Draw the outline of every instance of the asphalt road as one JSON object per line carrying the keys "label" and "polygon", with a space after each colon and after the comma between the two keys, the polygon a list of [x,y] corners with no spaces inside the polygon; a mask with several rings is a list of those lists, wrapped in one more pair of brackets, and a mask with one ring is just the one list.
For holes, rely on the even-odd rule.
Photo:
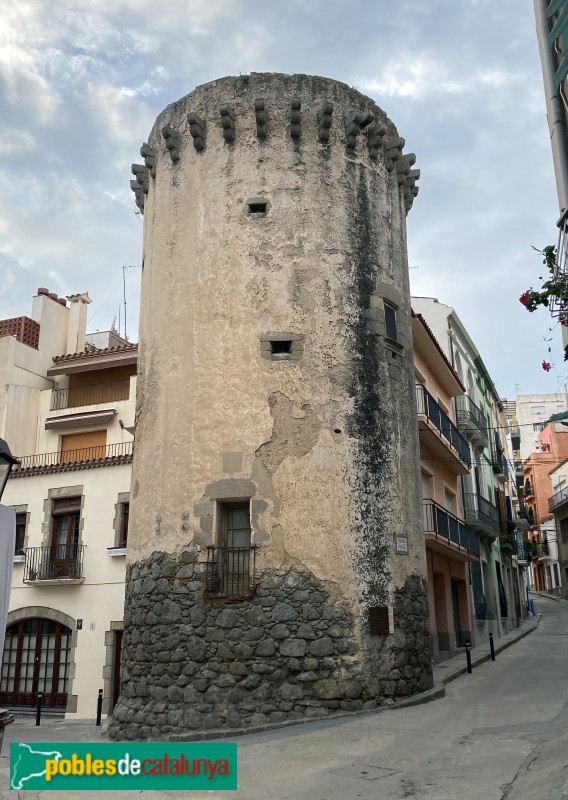
{"label": "asphalt road", "polygon": [[[535,604],[543,614],[538,629],[498,655],[496,662],[487,661],[446,686],[446,697],[423,705],[292,727],[287,729],[238,737],[239,789],[234,792],[143,792],[146,800],[169,797],[238,800],[351,800],[356,798],[442,800],[568,800],[568,602],[537,597]],[[41,735],[31,721],[18,721],[8,728],[0,762],[0,797],[13,798],[17,793],[6,791],[8,774],[7,741],[97,741],[98,735],[91,726],[63,722],[43,724]],[[121,800],[141,794],[140,792],[84,792],[81,797],[115,797]],[[70,798],[69,792],[50,792],[47,799]],[[21,799],[40,796],[35,792],[19,792]]]}

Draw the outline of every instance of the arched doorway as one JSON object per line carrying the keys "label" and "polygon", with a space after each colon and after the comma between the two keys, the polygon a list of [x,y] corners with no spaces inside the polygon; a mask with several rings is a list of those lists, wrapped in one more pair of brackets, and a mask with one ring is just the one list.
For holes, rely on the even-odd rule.
{"label": "arched doorway", "polygon": [[66,708],[67,698],[72,630],[56,620],[35,617],[21,620],[8,626],[0,675],[0,706],[31,706],[35,704],[38,691],[43,692],[43,706],[55,708]]}

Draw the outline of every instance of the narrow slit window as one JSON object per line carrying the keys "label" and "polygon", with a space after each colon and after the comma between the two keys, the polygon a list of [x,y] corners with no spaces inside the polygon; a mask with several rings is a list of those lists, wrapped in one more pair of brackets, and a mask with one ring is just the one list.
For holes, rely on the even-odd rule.
{"label": "narrow slit window", "polygon": [[396,308],[385,302],[384,307],[386,337],[398,343],[397,317]]}

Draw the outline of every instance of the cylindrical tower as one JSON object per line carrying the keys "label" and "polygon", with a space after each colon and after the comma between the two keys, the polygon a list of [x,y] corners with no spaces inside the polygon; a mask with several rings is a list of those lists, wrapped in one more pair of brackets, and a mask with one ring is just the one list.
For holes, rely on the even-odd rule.
{"label": "cylindrical tower", "polygon": [[339,82],[311,75],[251,74],[202,85],[161,113],[141,151],[145,165],[133,165],[135,199],[144,213],[144,252],[136,436],[132,486],[121,694],[109,732],[116,738],[159,738],[184,731],[254,726],[370,707],[431,687],[425,556],[422,528],[405,223],[419,174],[392,122],[369,98]]}

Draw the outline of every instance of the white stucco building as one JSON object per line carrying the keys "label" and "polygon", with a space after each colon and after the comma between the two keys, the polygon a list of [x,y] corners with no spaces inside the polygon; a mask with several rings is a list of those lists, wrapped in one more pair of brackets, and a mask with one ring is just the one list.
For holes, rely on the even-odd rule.
{"label": "white stucco building", "polygon": [[133,434],[137,349],[113,332],[97,332],[91,344],[86,329],[88,294],[80,294],[61,299],[41,288],[33,302],[32,316],[0,321],[0,434],[21,461],[7,484],[2,501],[16,510],[17,532],[7,631],[0,680],[0,707],[33,707],[41,690],[44,708],[64,710],[69,717],[94,718],[99,688],[104,690],[103,711],[110,712],[117,695],[124,599],[124,581]]}

